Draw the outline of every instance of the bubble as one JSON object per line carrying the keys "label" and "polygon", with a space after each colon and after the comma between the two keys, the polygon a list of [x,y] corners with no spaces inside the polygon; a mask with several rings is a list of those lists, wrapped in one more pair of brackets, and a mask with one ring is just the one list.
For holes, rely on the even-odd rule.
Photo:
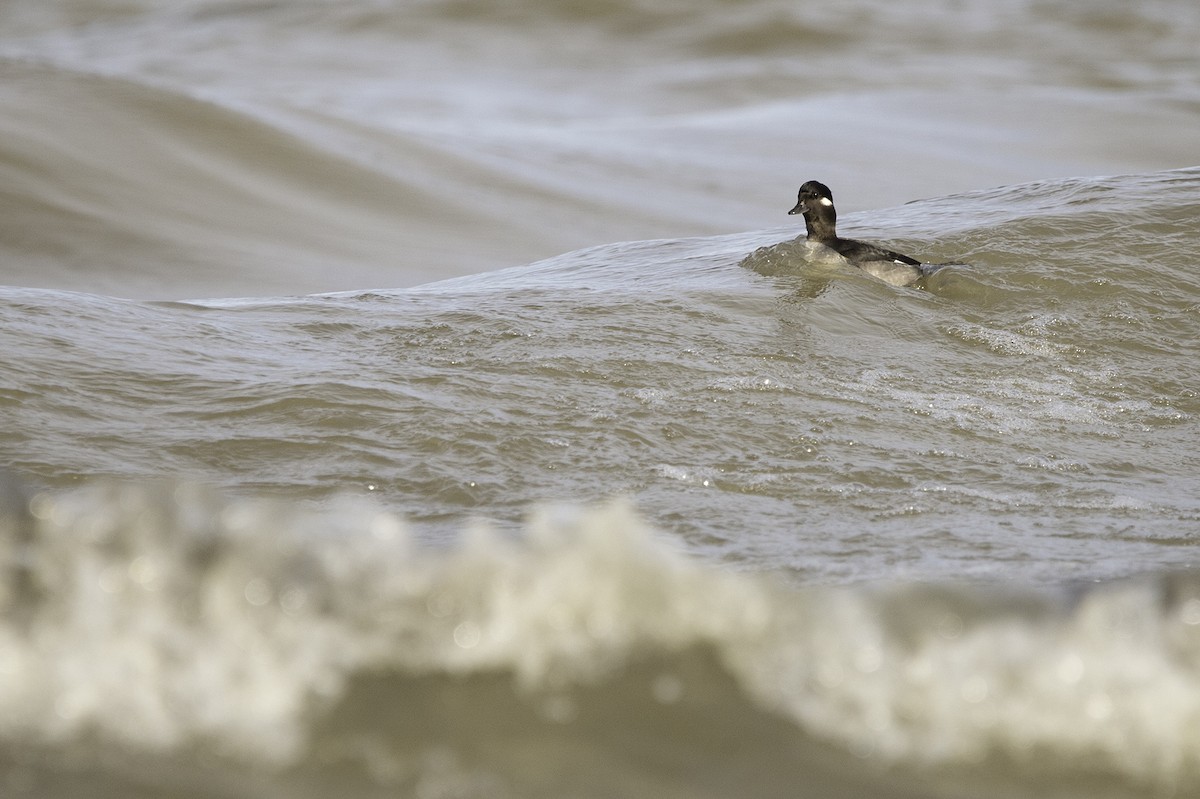
{"label": "bubble", "polygon": [[828,689],[836,688],[843,684],[845,677],[844,671],[839,663],[828,661],[820,664],[817,669],[817,679],[822,686]]}
{"label": "bubble", "polygon": [[126,579],[128,572],[127,568],[122,568],[118,565],[112,565],[102,571],[96,581],[103,592],[110,594],[115,594],[121,591],[126,585]]}
{"label": "bubble", "polygon": [[654,697],[660,704],[676,704],[682,697],[684,689],[682,680],[678,676],[671,674],[662,674],[653,681],[651,688]]}
{"label": "bubble", "polygon": [[454,612],[456,608],[456,603],[454,597],[448,593],[439,593],[429,597],[426,603],[427,610],[431,616],[438,618],[443,618]]}
{"label": "bubble", "polygon": [[946,613],[937,621],[937,630],[939,635],[946,640],[957,640],[961,635],[965,626],[962,617],[954,613]]}
{"label": "bubble", "polygon": [[978,674],[967,679],[963,684],[961,690],[962,697],[967,703],[978,704],[986,700],[990,692],[990,687],[987,680]]}
{"label": "bubble", "polygon": [[574,720],[578,713],[578,709],[575,702],[567,696],[557,695],[546,699],[540,706],[541,715],[548,720],[560,724],[564,724]]}
{"label": "bubble", "polygon": [[882,664],[883,658],[881,650],[876,646],[862,646],[855,655],[854,664],[858,671],[867,674],[878,671]]}
{"label": "bubble", "polygon": [[284,612],[290,615],[297,613],[306,605],[308,600],[307,593],[301,588],[293,586],[283,591],[280,596],[280,605]]}
{"label": "bubble", "polygon": [[1182,604],[1180,611],[1180,617],[1183,624],[1191,626],[1200,625],[1200,598],[1191,598]]}
{"label": "bubble", "polygon": [[272,592],[270,586],[266,580],[261,578],[254,578],[247,583],[244,590],[244,594],[247,601],[252,605],[258,607],[264,606],[270,602],[272,598]]}
{"label": "bubble", "polygon": [[151,559],[145,555],[134,558],[130,563],[127,571],[130,580],[147,590],[151,591],[156,590],[159,576],[159,570]]}
{"label": "bubble", "polygon": [[470,649],[476,646],[480,641],[482,636],[479,626],[471,622],[463,622],[454,628],[453,636],[455,643],[461,648],[466,649]]}
{"label": "bubble", "polygon": [[1065,684],[1072,685],[1078,683],[1082,678],[1084,671],[1084,664],[1082,658],[1074,654],[1070,654],[1063,657],[1059,662],[1057,668],[1057,674],[1060,680]]}
{"label": "bubble", "polygon": [[392,542],[402,538],[403,528],[395,518],[387,514],[380,514],[374,515],[369,524],[370,534],[377,540],[385,542]]}
{"label": "bubble", "polygon": [[44,521],[52,519],[56,508],[56,504],[52,498],[46,493],[39,493],[30,500],[28,505],[30,513],[36,518]]}

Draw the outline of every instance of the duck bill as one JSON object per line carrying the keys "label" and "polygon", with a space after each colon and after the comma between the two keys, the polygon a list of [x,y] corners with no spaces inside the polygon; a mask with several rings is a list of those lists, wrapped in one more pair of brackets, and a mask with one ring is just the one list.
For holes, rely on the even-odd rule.
{"label": "duck bill", "polygon": [[802,214],[805,210],[802,202],[798,202],[788,213],[788,215],[793,215]]}

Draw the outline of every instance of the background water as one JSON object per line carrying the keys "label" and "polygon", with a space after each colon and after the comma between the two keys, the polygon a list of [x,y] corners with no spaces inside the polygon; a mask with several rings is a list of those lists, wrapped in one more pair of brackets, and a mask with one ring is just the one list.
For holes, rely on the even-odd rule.
{"label": "background water", "polygon": [[[1200,216],[1200,8],[1193,3],[855,2],[831,6],[777,2],[285,2],[14,0],[0,6],[0,467],[0,793],[6,796],[823,797],[1127,797],[1200,795],[1199,384]],[[785,212],[809,177],[833,186],[845,231],[948,266],[915,288],[894,288],[812,251]]]}

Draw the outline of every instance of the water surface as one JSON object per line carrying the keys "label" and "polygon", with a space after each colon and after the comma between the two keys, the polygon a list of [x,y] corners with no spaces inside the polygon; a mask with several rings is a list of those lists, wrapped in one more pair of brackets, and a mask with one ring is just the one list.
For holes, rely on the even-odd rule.
{"label": "water surface", "polygon": [[[856,2],[829,8],[788,3],[140,2],[11,2],[0,8],[0,468],[0,790],[5,796],[718,797],[1187,797],[1200,791],[1200,583],[1197,578],[1200,311],[1195,4]],[[893,288],[795,239],[794,189],[811,177],[834,187],[842,232],[949,266],[913,287]]]}

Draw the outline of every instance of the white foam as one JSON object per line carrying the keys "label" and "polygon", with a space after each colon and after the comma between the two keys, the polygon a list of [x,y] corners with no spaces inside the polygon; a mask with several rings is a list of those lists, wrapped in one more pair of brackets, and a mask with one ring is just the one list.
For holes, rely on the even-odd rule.
{"label": "white foam", "polygon": [[[101,486],[37,498],[27,534],[8,535],[0,559],[9,588],[0,600],[0,739],[54,745],[95,735],[149,752],[201,746],[234,758],[287,765],[302,757],[314,717],[339,701],[353,675],[381,670],[401,675],[508,673],[522,690],[536,696],[611,679],[639,659],[706,646],[756,702],[846,750],[920,768],[971,769],[984,762],[1030,761],[1059,775],[1108,774],[1144,788],[1200,787],[1200,584],[1192,577],[1149,579],[1093,589],[1072,606],[1038,593],[1002,597],[984,590],[903,587],[795,589],[759,576],[721,571],[684,557],[661,541],[627,506],[540,512],[516,542],[480,528],[447,552],[414,547],[398,518],[362,501],[336,502],[320,511],[256,500],[231,501],[190,486]],[[652,694],[668,707],[677,689],[657,682]]]}

